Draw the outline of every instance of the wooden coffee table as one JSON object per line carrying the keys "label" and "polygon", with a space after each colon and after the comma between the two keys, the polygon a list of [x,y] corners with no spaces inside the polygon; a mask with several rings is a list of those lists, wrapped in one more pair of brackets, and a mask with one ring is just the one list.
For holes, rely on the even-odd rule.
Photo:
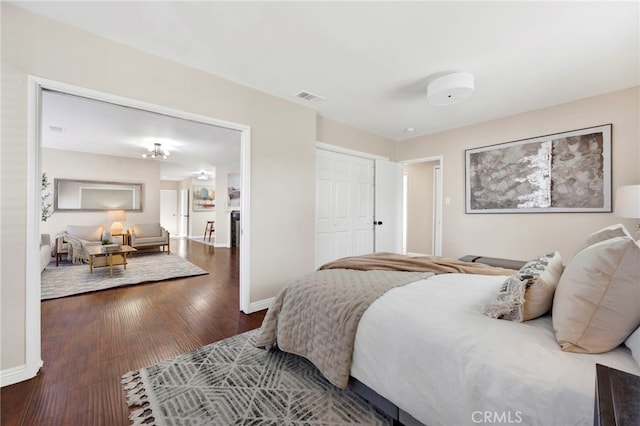
{"label": "wooden coffee table", "polygon": [[122,245],[116,249],[108,252],[102,252],[102,246],[97,245],[95,246],[89,246],[85,248],[89,256],[89,261],[90,273],[93,273],[93,268],[104,267],[109,267],[110,278],[113,276],[113,266],[122,265],[126,271],[127,259],[127,254],[138,250],[127,245]]}

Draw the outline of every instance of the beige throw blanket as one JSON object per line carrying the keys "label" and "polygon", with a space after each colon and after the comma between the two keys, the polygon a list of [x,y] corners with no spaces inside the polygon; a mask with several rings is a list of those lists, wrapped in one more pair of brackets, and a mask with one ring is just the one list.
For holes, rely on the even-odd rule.
{"label": "beige throw blanket", "polygon": [[425,271],[432,272],[436,274],[451,273],[464,273],[484,275],[511,275],[517,272],[513,270],[489,266],[484,264],[468,262],[450,258],[433,256],[421,256],[413,257],[392,253],[375,253],[366,255],[341,258],[321,266],[318,270],[344,268],[344,269],[367,270],[419,271]]}
{"label": "beige throw blanket", "polygon": [[56,239],[62,237],[64,242],[68,244],[67,251],[67,260],[71,260],[73,264],[81,264],[84,262],[88,262],[88,255],[83,245],[83,240],[80,239],[64,231],[56,235]]}
{"label": "beige throw blanket", "polygon": [[430,276],[434,273],[469,273],[489,275],[512,275],[515,271],[478,264],[437,257],[410,257],[388,253],[379,253],[370,255],[339,259],[321,267],[319,271],[288,284],[276,297],[263,322],[256,346],[266,348],[277,346],[281,350],[302,356],[311,361],[330,382],[341,388],[346,388],[349,377],[355,336],[360,319],[370,304],[389,290]]}
{"label": "beige throw blanket", "polygon": [[315,272],[291,283],[279,293],[264,319],[260,333],[257,338],[256,346],[267,349],[277,345],[280,350],[300,355],[311,361],[330,382],[341,388],[346,388],[349,377],[355,336],[360,319],[369,305],[389,289],[425,278],[434,274],[417,272],[377,271],[363,271],[336,269]]}

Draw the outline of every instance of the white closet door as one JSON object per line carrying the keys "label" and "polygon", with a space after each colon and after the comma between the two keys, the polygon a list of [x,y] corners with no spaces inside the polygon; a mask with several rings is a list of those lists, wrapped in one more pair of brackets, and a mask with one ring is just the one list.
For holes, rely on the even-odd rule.
{"label": "white closet door", "polygon": [[353,208],[352,212],[353,216],[353,224],[352,226],[354,238],[351,255],[357,255],[371,253],[374,251],[374,227],[373,223],[374,215],[374,162],[373,160],[354,157],[351,164],[353,169],[355,181],[353,182],[354,192],[352,196]]}
{"label": "white closet door", "polygon": [[164,189],[160,191],[160,222],[163,227],[169,231],[171,237],[177,235],[177,210],[178,212],[177,203],[177,190],[168,190]]}
{"label": "white closet door", "polygon": [[375,165],[375,222],[377,223],[375,227],[375,252],[387,252],[402,253],[403,211],[402,203],[403,203],[402,191],[403,183],[403,166],[398,163],[391,162],[387,160],[376,160]]}
{"label": "white closet door", "polygon": [[316,153],[316,266],[341,257],[373,252],[373,160],[318,149]]}

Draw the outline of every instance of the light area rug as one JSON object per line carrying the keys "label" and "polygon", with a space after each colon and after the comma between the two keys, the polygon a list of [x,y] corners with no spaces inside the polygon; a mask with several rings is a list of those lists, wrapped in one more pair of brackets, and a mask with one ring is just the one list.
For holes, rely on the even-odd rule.
{"label": "light area rug", "polygon": [[113,277],[109,277],[109,267],[96,268],[90,274],[89,264],[75,265],[70,262],[62,262],[57,268],[54,262],[50,263],[41,275],[41,300],[45,300],[129,285],[167,280],[177,278],[207,274],[208,272],[181,257],[174,254],[159,253],[137,253],[127,259],[127,270],[120,266],[113,266]]}
{"label": "light area rug", "polygon": [[133,425],[177,426],[182,425],[325,425],[391,425],[392,421],[377,411],[363,399],[351,391],[337,388],[327,381],[311,363],[299,356],[274,350],[266,351],[255,347],[256,329],[206,346],[153,366],[125,374],[122,379],[129,407],[135,407],[130,416]]}

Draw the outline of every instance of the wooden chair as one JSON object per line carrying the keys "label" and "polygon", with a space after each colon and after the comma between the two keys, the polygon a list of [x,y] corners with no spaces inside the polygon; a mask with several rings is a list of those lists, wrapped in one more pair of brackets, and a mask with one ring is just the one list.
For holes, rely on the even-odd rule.
{"label": "wooden chair", "polygon": [[211,239],[211,236],[215,231],[214,227],[215,221],[207,221],[206,224],[203,240],[206,239],[208,233],[208,240],[210,243]]}

